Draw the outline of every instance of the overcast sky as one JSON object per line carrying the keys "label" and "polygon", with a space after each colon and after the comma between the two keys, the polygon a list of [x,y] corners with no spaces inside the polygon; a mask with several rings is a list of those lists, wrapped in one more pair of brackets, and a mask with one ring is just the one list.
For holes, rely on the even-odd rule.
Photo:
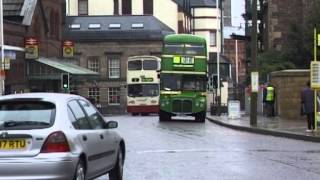
{"label": "overcast sky", "polygon": [[245,11],[245,0],[231,0],[232,2],[231,6],[232,12],[232,26],[234,27],[228,27],[224,29],[224,37],[227,37],[233,33],[237,34],[244,35],[244,30],[245,24],[244,18],[243,20],[242,15]]}

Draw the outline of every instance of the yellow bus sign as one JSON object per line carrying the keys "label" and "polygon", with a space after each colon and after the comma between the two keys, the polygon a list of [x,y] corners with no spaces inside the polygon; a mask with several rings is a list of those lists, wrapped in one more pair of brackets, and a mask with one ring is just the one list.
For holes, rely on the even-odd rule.
{"label": "yellow bus sign", "polygon": [[311,87],[314,89],[319,89],[320,87],[320,62],[316,61],[312,61],[311,63],[310,70]]}

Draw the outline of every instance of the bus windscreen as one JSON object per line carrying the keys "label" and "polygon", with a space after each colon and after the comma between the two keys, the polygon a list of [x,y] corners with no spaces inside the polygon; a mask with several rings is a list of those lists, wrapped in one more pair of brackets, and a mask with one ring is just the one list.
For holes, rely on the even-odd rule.
{"label": "bus windscreen", "polygon": [[179,91],[183,90],[188,91],[206,91],[206,76],[185,75],[180,74],[163,74],[161,77],[161,90],[172,91]]}
{"label": "bus windscreen", "polygon": [[131,97],[154,97],[159,95],[159,84],[130,84],[132,85],[128,85],[128,96]]}

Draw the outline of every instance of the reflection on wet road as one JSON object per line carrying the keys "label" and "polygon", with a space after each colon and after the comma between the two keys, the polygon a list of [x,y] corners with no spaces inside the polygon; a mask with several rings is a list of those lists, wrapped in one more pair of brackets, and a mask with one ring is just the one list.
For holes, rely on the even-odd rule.
{"label": "reflection on wet road", "polygon": [[[320,179],[320,144],[307,142],[254,134],[236,131],[215,125],[207,121],[206,123],[197,123],[190,121],[158,122],[158,116],[115,116],[106,118],[119,121],[119,127],[117,130],[125,139],[127,147],[127,158],[125,164],[125,169],[124,180],[210,180],[237,179],[281,180],[286,179],[290,180],[295,179]],[[96,180],[109,179],[104,176]]]}

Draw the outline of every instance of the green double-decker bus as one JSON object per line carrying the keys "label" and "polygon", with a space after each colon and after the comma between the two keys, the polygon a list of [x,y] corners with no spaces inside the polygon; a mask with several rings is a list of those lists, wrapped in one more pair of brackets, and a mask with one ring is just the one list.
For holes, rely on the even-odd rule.
{"label": "green double-decker bus", "polygon": [[207,57],[206,40],[202,37],[189,34],[176,34],[172,35],[167,35],[164,40],[161,63],[160,80],[160,99],[159,103],[160,105],[159,120],[162,121],[171,120],[171,116],[191,116],[195,117],[195,120],[201,122],[205,122],[207,101],[206,98],[207,76]]}

